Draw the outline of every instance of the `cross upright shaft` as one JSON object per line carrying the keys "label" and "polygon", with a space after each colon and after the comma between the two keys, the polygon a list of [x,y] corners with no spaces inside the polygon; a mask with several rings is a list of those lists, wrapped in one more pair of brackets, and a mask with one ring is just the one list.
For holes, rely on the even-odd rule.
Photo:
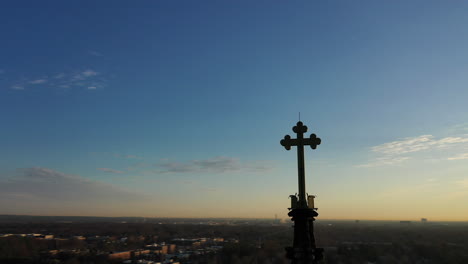
{"label": "cross upright shaft", "polygon": [[316,149],[317,145],[320,145],[322,139],[317,138],[315,134],[311,134],[310,138],[304,138],[304,133],[306,133],[308,128],[299,121],[296,126],[293,127],[293,132],[297,133],[297,138],[293,139],[288,135],[285,136],[283,140],[280,141],[280,144],[285,147],[286,150],[290,150],[291,146],[297,146],[298,168],[298,177],[299,193],[299,197],[298,206],[301,208],[307,208],[306,192],[305,187],[305,176],[304,153],[304,146],[310,145],[312,149]]}

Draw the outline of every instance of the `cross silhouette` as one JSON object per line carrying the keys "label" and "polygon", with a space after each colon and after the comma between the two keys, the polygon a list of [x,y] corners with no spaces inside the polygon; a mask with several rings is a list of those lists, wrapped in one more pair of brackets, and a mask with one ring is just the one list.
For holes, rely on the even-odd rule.
{"label": "cross silhouette", "polygon": [[313,150],[321,143],[321,139],[314,134],[310,134],[310,138],[304,138],[304,133],[306,133],[308,128],[300,121],[293,127],[293,132],[297,133],[297,138],[293,139],[287,134],[280,142],[281,145],[285,147],[286,150],[290,150],[292,146],[297,146],[298,164],[298,173],[299,193],[299,197],[298,206],[302,208],[306,208],[307,206],[305,187],[305,179],[304,156],[304,146],[310,145]]}

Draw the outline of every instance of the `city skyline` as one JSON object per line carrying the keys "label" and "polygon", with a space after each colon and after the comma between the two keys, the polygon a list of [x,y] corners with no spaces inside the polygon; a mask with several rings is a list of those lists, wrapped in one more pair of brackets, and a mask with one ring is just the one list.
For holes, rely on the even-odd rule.
{"label": "city skyline", "polygon": [[0,45],[0,117],[4,125],[0,133],[0,214],[172,217],[212,217],[287,218],[288,196],[298,192],[296,151],[285,151],[279,142],[297,122],[299,112],[303,123],[323,141],[317,150],[305,150],[306,191],[315,195],[320,219],[403,220],[468,221],[468,74],[468,32],[467,3],[443,3],[435,1],[400,1],[384,2],[364,1],[357,5],[348,1],[298,1],[291,3],[264,1],[187,1],[95,2],[29,1],[25,3],[6,2],[0,10],[0,27],[4,40]]}

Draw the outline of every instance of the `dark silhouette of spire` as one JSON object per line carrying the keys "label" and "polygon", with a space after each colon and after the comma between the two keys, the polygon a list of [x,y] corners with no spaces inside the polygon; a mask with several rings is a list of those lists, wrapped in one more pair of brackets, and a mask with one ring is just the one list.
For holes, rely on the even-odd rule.
{"label": "dark silhouette of spire", "polygon": [[293,247],[286,247],[286,256],[290,259],[292,264],[301,264],[318,263],[323,257],[323,249],[316,247],[313,222],[318,214],[314,205],[314,198],[316,197],[311,195],[306,198],[305,181],[304,150],[304,146],[310,145],[313,150],[321,143],[321,139],[317,138],[315,134],[311,134],[309,138],[304,138],[304,133],[306,133],[308,128],[300,121],[293,127],[293,131],[297,134],[297,138],[293,139],[287,134],[280,143],[286,150],[290,150],[292,146],[297,146],[298,166],[298,179],[299,195],[290,195],[291,201],[291,207],[288,214],[294,222],[294,236]]}

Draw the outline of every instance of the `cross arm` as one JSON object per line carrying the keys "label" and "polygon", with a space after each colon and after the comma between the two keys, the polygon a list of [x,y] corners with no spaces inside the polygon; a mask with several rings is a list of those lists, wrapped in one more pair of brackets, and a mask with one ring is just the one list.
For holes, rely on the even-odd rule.
{"label": "cross arm", "polygon": [[317,138],[315,134],[311,134],[309,138],[295,139],[291,139],[290,135],[286,135],[283,140],[280,141],[280,144],[285,147],[286,150],[290,150],[291,146],[303,146],[310,145],[312,149],[316,149],[317,146],[321,144],[321,139]]}

